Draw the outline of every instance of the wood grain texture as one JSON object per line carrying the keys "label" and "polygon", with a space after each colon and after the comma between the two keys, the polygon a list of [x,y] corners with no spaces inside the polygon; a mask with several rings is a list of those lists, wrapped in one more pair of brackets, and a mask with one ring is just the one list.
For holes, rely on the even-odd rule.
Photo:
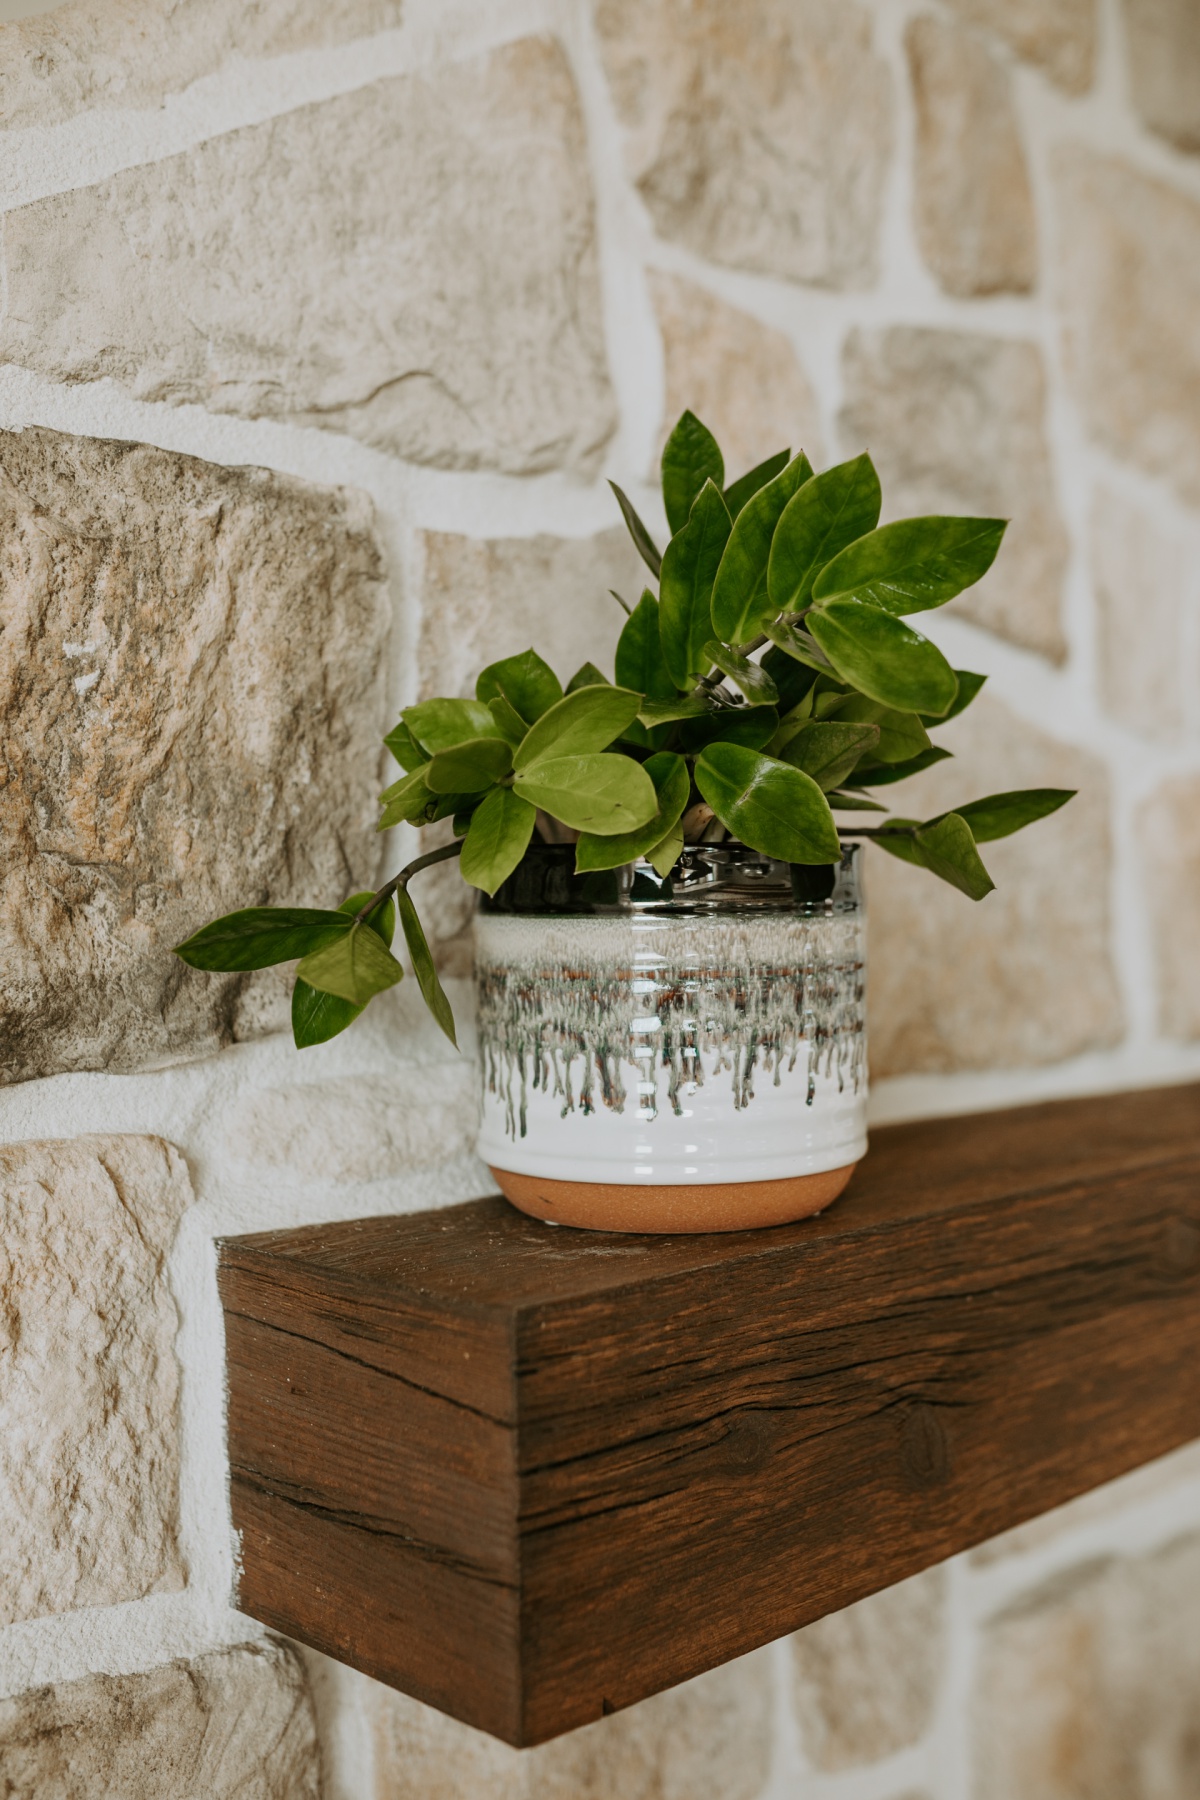
{"label": "wood grain texture", "polygon": [[761,1233],[648,1239],[553,1230],[492,1199],[450,1209],[226,1240],[219,1276],[228,1336],[233,1512],[242,1540],[241,1606],[258,1618],[515,1744],[534,1744],[700,1672],[979,1542],[1200,1435],[1200,1086],[1187,1086],[880,1129],[847,1195],[822,1218]]}

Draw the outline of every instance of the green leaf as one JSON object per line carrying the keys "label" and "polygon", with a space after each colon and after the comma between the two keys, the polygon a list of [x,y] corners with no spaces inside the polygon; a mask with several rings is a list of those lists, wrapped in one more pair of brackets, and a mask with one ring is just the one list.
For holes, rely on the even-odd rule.
{"label": "green leaf", "polygon": [[402,720],[384,737],[384,743],[401,767],[410,773],[428,760],[429,754],[418,743]]}
{"label": "green leaf", "polygon": [[1044,788],[998,793],[953,809],[953,813],[966,821],[976,843],[1003,838],[1056,811],[1075,795],[1076,790]]}
{"label": "green leaf", "polygon": [[623,627],[617,646],[615,660],[615,677],[619,687],[635,691],[652,701],[674,700],[676,689],[666,666],[661,647],[658,602],[647,589]]}
{"label": "green leaf", "polygon": [[733,682],[751,704],[774,704],[778,699],[778,690],[771,676],[753,661],[713,639],[704,646],[705,659],[715,666]]}
{"label": "green leaf", "polygon": [[798,611],[808,604],[816,575],[836,555],[877,526],[881,504],[880,481],[869,456],[864,454],[813,477],[788,501],[772,541],[768,573],[768,589],[773,612]]}
{"label": "green leaf", "polygon": [[731,518],[735,520],[750,499],[786,468],[792,456],[788,448],[768,458],[753,468],[725,489],[724,496]]}
{"label": "green leaf", "polygon": [[297,975],[310,986],[363,1007],[374,995],[398,983],[403,977],[403,969],[374,930],[359,922],[333,942],[305,956],[298,966]]}
{"label": "green leaf", "polygon": [[459,861],[461,875],[467,883],[493,895],[518,865],[526,853],[536,823],[536,807],[507,788],[494,788],[483,800],[472,815]]}
{"label": "green leaf", "polygon": [[635,546],[656,579],[660,576],[662,557],[653,539],[626,495],[618,485],[610,480],[609,484],[617,500]]}
{"label": "green leaf", "polygon": [[565,690],[568,695],[584,687],[608,684],[608,678],[590,661],[584,663],[570,679]]}
{"label": "green leaf", "polygon": [[487,706],[481,702],[465,699],[435,698],[406,708],[401,718],[418,743],[432,755],[473,738],[500,735],[499,729]]}
{"label": "green leaf", "polygon": [[945,713],[940,715],[931,714],[922,716],[922,723],[931,727],[943,724],[960,714],[976,697],[988,678],[984,675],[964,670],[954,670],[958,683],[958,689],[955,699]]}
{"label": "green leaf", "polygon": [[457,1043],[452,1009],[442,987],[415,906],[405,886],[396,891],[396,900],[403,931],[417,981],[429,1011],[444,1033],[457,1048]]}
{"label": "green leaf", "polygon": [[576,872],[614,868],[648,854],[675,829],[689,799],[690,779],[684,758],[673,753],[662,752],[650,757],[642,767],[653,783],[657,798],[657,809],[652,819],[635,830],[606,836],[583,832],[576,844]]}
{"label": "green leaf", "polygon": [[552,708],[532,727],[515,755],[514,765],[519,773],[549,756],[561,757],[594,753],[606,749],[637,716],[642,702],[642,694],[608,684],[599,684],[569,693]]}
{"label": "green leaf", "polygon": [[512,766],[512,747],[502,737],[472,739],[436,754],[422,772],[429,789],[436,794],[464,794],[484,791],[508,773]]}
{"label": "green leaf", "polygon": [[764,629],[775,650],[816,673],[830,672],[831,667],[829,661],[811,636],[789,620],[767,621]]}
{"label": "green leaf", "polygon": [[658,803],[653,783],[640,764],[624,754],[576,754],[549,758],[521,771],[514,784],[514,791],[566,826],[606,836],[633,830],[655,816]]}
{"label": "green leaf", "polygon": [[486,703],[506,743],[515,748],[522,742],[528,729],[527,723],[503,694],[497,694]]}
{"label": "green leaf", "polygon": [[416,823],[424,821],[428,809],[436,799],[425,779],[427,762],[387,788],[381,797],[384,811],[375,829],[382,831],[402,822]]}
{"label": "green leaf", "polygon": [[789,656],[778,646],[772,643],[761,658],[761,665],[775,682],[779,695],[779,704],[782,712],[789,712],[808,694],[816,678],[816,671]]}
{"label": "green leaf", "polygon": [[835,863],[840,859],[840,842],[826,798],[812,778],[785,763],[741,746],[721,742],[706,749],[695,766],[697,788],[720,820],[738,839],[764,854],[793,864],[824,865]]}
{"label": "green leaf", "polygon": [[664,659],[676,688],[685,689],[703,672],[703,646],[714,635],[710,603],[713,585],[732,525],[719,488],[709,480],[700,492],[686,526],[671,540],[664,555],[660,592],[660,631]]}
{"label": "green leaf", "polygon": [[811,722],[792,737],[780,753],[782,760],[810,775],[824,791],[836,788],[850,775],[862,757],[874,748],[879,738],[879,729],[876,725],[835,722]]}
{"label": "green leaf", "polygon": [[720,492],[724,479],[724,462],[715,438],[693,413],[685,411],[674,428],[664,448],[661,461],[662,489],[667,519],[672,536],[681,532],[688,522],[694,503],[709,479]]}
{"label": "green leaf", "polygon": [[740,512],[732,528],[713,587],[711,606],[715,636],[732,645],[743,644],[758,635],[779,610],[768,594],[768,571],[773,535],[787,505],[812,477],[811,464],[802,452],[752,498]]}
{"label": "green leaf", "polygon": [[861,694],[828,695],[834,705],[826,714],[848,722],[877,724],[880,730],[880,737],[873,756],[881,762],[896,763],[904,762],[931,748],[930,738],[918,715],[910,712],[893,710]]}
{"label": "green leaf", "polygon": [[659,702],[646,701],[639,711],[638,718],[643,725],[650,729],[680,720],[690,720],[708,717],[715,710],[711,701],[700,695],[680,695],[677,699]]}
{"label": "green leaf", "polygon": [[836,792],[831,792],[828,796],[832,810],[854,810],[886,813],[887,807],[859,795]]}
{"label": "green leaf", "polygon": [[711,743],[720,742],[739,744],[754,749],[762,749],[770,742],[778,727],[778,708],[772,705],[728,707],[710,713],[702,720],[689,720],[681,726],[679,737],[682,748],[689,755],[698,754]]}
{"label": "green leaf", "polygon": [[659,844],[646,853],[645,860],[649,862],[659,876],[665,880],[676,864],[685,846],[684,833],[681,825],[677,825]]}
{"label": "green leaf", "polygon": [[958,684],[953,670],[939,648],[893,615],[861,600],[844,598],[805,616],[810,632],[842,678],[869,697],[894,709],[939,714],[954,701]]}
{"label": "green leaf", "polygon": [[896,763],[878,762],[856,772],[854,786],[859,787],[874,787],[893,784],[919,773],[941,761],[951,758],[952,753],[941,747],[931,746],[912,757]]}
{"label": "green leaf", "polygon": [[951,813],[909,832],[899,831],[893,838],[884,827],[873,841],[893,855],[927,869],[974,900],[980,900],[995,887],[978,854],[970,827],[960,815]]}
{"label": "green leaf", "polygon": [[[294,1042],[297,1048],[309,1047],[330,1040],[348,1027],[365,1010],[362,1006],[316,989],[298,978],[292,987],[291,1018]],[[395,927],[395,906],[390,898],[365,921],[380,937],[386,946],[390,946]],[[337,909],[352,919],[373,897],[372,891],[364,891],[351,896]]]}
{"label": "green leaf", "polygon": [[521,653],[488,665],[479,675],[476,682],[476,699],[486,705],[498,697],[505,699],[527,725],[534,723],[541,715],[562,698],[563,690],[557,677],[549,665],[530,647]]}
{"label": "green leaf", "polygon": [[307,908],[253,908],[234,912],[209,923],[175,948],[175,954],[191,967],[208,971],[237,972],[261,969],[297,959],[330,945],[349,932],[349,924],[342,911]]}
{"label": "green leaf", "polygon": [[894,522],[856,540],[822,569],[813,584],[812,598],[821,604],[842,596],[869,601],[896,615],[942,606],[980,579],[994,561],[1007,525],[1004,521],[955,517],[928,516]]}

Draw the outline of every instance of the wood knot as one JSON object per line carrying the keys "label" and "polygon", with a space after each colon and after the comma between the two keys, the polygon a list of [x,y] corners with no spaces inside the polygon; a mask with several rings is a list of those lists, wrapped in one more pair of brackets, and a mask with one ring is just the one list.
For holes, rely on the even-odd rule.
{"label": "wood knot", "polygon": [[763,1467],[771,1456],[773,1433],[770,1423],[760,1415],[747,1415],[739,1418],[732,1423],[718,1446],[718,1452],[722,1466],[732,1474],[746,1474],[755,1472]]}
{"label": "wood knot", "polygon": [[908,1485],[918,1489],[926,1489],[945,1484],[950,1474],[950,1454],[944,1426],[936,1408],[926,1402],[915,1402],[906,1407],[901,1428],[901,1463]]}
{"label": "wood knot", "polygon": [[1200,1267],[1200,1222],[1185,1216],[1176,1215],[1168,1219],[1162,1227],[1154,1260],[1155,1272],[1163,1279],[1178,1280],[1194,1274]]}

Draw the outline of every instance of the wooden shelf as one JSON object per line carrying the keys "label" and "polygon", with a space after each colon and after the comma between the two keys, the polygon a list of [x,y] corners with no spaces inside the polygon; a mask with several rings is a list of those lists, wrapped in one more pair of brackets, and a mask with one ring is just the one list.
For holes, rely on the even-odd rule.
{"label": "wooden shelf", "polygon": [[491,1199],[443,1210],[231,1239],[222,1244],[220,1282],[227,1325],[233,1516],[242,1537],[241,1607],[258,1619],[514,1744],[533,1744],[631,1703],[867,1595],[1200,1435],[1200,1085],[880,1129],[847,1195],[821,1219],[760,1233],[657,1240],[552,1230]]}

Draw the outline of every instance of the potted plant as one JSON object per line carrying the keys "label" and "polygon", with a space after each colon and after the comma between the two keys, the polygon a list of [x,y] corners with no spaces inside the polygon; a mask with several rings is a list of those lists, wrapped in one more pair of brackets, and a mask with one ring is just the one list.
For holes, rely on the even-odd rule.
{"label": "potted plant", "polygon": [[588,662],[565,683],[532,648],[481,670],[473,698],[439,697],[408,706],[385,741],[404,773],[383,793],[380,828],[453,818],[454,841],[415,859],[373,893],[354,894],[337,909],[251,908],[212,922],[177,949],[198,970],[244,971],[296,960],[292,1030],[300,1048],[333,1037],[404,973],[390,949],[397,912],[424,1000],[452,1041],[455,1027],[408,886],[420,870],[452,857],[483,897],[475,931],[484,1109],[479,1151],[514,1204],[552,1222],[635,1231],[727,1229],[778,1223],[820,1210],[840,1193],[865,1149],[864,917],[857,870],[863,841],[923,868],[978,902],[993,888],[977,846],[1044,817],[1071,797],[1057,788],[994,793],[923,821],[887,814],[886,788],[949,755],[928,734],[972,702],[984,677],[954,668],[905,618],[952,600],[991,567],[1006,527],[1000,520],[927,516],[880,526],[881,484],[867,454],[815,475],[806,457],[781,451],[729,485],[715,438],[689,411],[678,422],[662,455],[662,491],[671,537],[662,554],[625,495],[613,489],[637,548],[660,588],[627,605],[612,679]]}

